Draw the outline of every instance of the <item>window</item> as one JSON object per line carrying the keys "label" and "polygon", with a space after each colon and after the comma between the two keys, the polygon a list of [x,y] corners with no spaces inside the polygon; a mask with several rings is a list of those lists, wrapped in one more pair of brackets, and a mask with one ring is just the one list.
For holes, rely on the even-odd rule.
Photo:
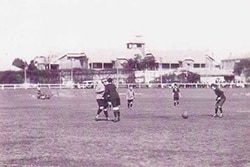
{"label": "window", "polygon": [[196,64],[195,62],[194,67],[195,68],[200,68],[200,64]]}
{"label": "window", "polygon": [[201,64],[201,68],[205,68],[205,64]]}
{"label": "window", "polygon": [[104,68],[107,69],[112,69],[113,68],[113,64],[111,63],[104,63]]}
{"label": "window", "polygon": [[127,44],[127,49],[131,49],[132,48],[132,44]]}
{"label": "window", "polygon": [[59,69],[59,65],[57,64],[51,64],[50,67],[52,70],[56,70]]}
{"label": "window", "polygon": [[170,68],[170,64],[168,63],[162,63],[162,68],[165,69],[169,69]]}
{"label": "window", "polygon": [[140,48],[142,47],[142,44],[137,44],[137,47]]}
{"label": "window", "polygon": [[172,64],[171,65],[171,69],[174,69],[179,68],[179,64],[178,63],[174,63]]}
{"label": "window", "polygon": [[102,63],[93,63],[93,68],[100,68],[101,70],[102,66]]}

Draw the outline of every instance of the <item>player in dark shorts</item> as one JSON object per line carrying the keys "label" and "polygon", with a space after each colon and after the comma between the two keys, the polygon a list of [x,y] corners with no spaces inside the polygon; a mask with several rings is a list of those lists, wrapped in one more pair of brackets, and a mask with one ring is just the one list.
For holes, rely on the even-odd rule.
{"label": "player in dark shorts", "polygon": [[107,78],[108,84],[105,85],[105,89],[104,98],[111,102],[112,107],[114,114],[114,118],[115,116],[114,122],[116,122],[120,121],[120,107],[119,109],[121,102],[120,104],[120,99],[116,86],[111,82],[113,81],[112,78],[108,78],[108,80]]}
{"label": "player in dark shorts", "polygon": [[219,89],[218,85],[214,84],[211,84],[211,87],[214,91],[217,96],[216,98],[215,111],[215,115],[214,113],[213,117],[217,117],[218,110],[220,110],[220,114],[219,117],[222,118],[223,116],[223,112],[222,107],[226,100],[226,96],[225,96],[223,91]]}
{"label": "player in dark shorts", "polygon": [[172,87],[172,93],[173,91],[172,96],[173,96],[174,106],[175,106],[179,105],[180,95],[181,97],[180,92],[180,90],[177,84],[175,83]]}
{"label": "player in dark shorts", "polygon": [[109,120],[107,108],[108,108],[108,103],[104,97],[105,89],[104,82],[106,82],[106,80],[102,80],[102,81],[98,83],[95,89],[96,96],[96,100],[98,104],[97,116],[96,114],[95,119],[95,120],[99,120],[99,116],[102,111],[103,111],[107,121],[108,120]]}

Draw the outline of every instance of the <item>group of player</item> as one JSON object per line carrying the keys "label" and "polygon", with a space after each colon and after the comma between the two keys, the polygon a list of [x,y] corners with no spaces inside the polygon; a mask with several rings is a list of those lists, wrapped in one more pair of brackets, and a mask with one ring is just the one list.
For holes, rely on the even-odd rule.
{"label": "group of player", "polygon": [[[108,109],[112,109],[113,110],[115,119],[112,121],[116,122],[120,121],[120,98],[116,87],[112,82],[112,78],[107,78],[109,79],[104,79],[99,82],[95,89],[97,104],[98,102],[98,109],[97,114],[95,118],[95,120],[99,120],[99,116],[102,111],[103,111],[107,121],[108,119],[109,121]],[[226,100],[226,97],[224,93],[219,87],[219,86],[215,84],[211,84],[211,89],[213,89],[216,95],[215,111],[213,117],[218,117],[222,118],[223,116],[223,111],[222,107]],[[173,102],[174,106],[178,106],[180,103],[180,99],[181,95],[180,90],[177,84],[176,83],[172,85],[172,92]],[[127,105],[128,109],[132,109],[133,105],[133,101],[135,96],[135,92],[132,85],[131,85],[127,91],[126,93]]]}
{"label": "group of player", "polygon": [[[118,93],[117,93],[115,85],[112,83],[112,79],[110,77],[108,80],[104,79],[102,81],[96,88],[96,97],[98,105],[99,106],[95,120],[98,120],[99,115],[103,110],[107,120],[109,120],[108,114],[107,110],[109,109],[107,108],[113,108],[115,118],[114,122],[116,122],[120,121],[120,112],[119,108],[120,104],[120,98]],[[226,100],[226,97],[224,93],[220,88],[219,90],[219,86],[215,84],[211,84],[211,89],[213,89],[216,95],[215,111],[213,117],[218,117],[222,118],[223,116],[223,111],[222,107]],[[181,95],[180,90],[177,84],[176,83],[172,85],[172,94],[174,106],[177,106],[181,103],[179,102]],[[127,105],[129,109],[132,109],[135,93],[133,87],[134,86],[129,86],[129,88],[126,93]],[[108,85],[114,85],[112,86],[106,86]]]}
{"label": "group of player", "polygon": [[[99,117],[100,113],[103,112],[105,116],[105,120],[110,120],[108,112],[108,110],[113,110],[114,116],[114,122],[119,122],[121,114],[120,113],[120,104],[121,106],[120,98],[119,94],[115,85],[112,78],[107,78],[109,79],[104,79],[100,80],[95,88],[96,97],[97,105],[98,103],[98,108],[97,113],[95,117],[95,120],[100,120]],[[222,118],[223,116],[223,111],[222,107],[226,100],[226,97],[224,93],[219,87],[217,84],[211,84],[211,89],[213,89],[216,95],[215,111],[213,117],[218,117]],[[173,101],[174,106],[178,106],[180,103],[181,94],[178,85],[175,83],[171,85],[172,89],[172,93]],[[128,109],[132,109],[135,96],[135,92],[133,88],[133,85],[130,85],[126,93],[127,105]],[[41,92],[41,90],[39,86],[37,88],[37,99],[50,99],[51,95]]]}
{"label": "group of player", "polygon": [[[108,112],[108,109],[113,110],[114,118],[112,121],[117,122],[121,121],[120,120],[121,115],[120,112],[120,107],[121,103],[120,101],[120,97],[117,91],[117,88],[114,83],[113,85],[113,79],[111,78],[107,78],[109,79],[103,79],[100,81],[98,83],[95,89],[96,96],[96,100],[98,105],[97,115],[96,113],[95,119],[96,121],[100,120],[99,117],[100,113],[103,111],[105,116],[105,120],[110,120]],[[135,94],[135,93],[132,86],[130,86],[127,93],[128,108],[130,108],[131,109],[133,105],[133,101]]]}
{"label": "group of player", "polygon": [[[215,111],[213,117],[218,117],[222,118],[223,116],[223,111],[222,107],[226,100],[226,97],[224,93],[219,87],[217,84],[211,84],[211,86],[210,86],[213,91],[214,89],[214,91],[216,95]],[[174,106],[178,106],[180,102],[179,102],[181,95],[180,90],[177,84],[176,83],[172,85],[172,94],[173,96]]]}

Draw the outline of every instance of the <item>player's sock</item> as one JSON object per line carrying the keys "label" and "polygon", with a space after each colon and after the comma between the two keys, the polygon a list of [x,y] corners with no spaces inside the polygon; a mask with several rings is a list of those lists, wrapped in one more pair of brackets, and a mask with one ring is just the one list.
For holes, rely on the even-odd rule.
{"label": "player's sock", "polygon": [[120,111],[118,109],[117,114],[117,120],[120,121]]}
{"label": "player's sock", "polygon": [[112,112],[114,113],[115,121],[117,118],[117,112],[116,111]]}
{"label": "player's sock", "polygon": [[219,108],[220,112],[220,116],[222,119],[223,116],[223,112],[221,107]]}
{"label": "player's sock", "polygon": [[179,105],[179,101],[177,101],[177,105]]}
{"label": "player's sock", "polygon": [[97,111],[97,115],[99,115],[102,111],[103,110],[99,108]]}
{"label": "player's sock", "polygon": [[216,116],[218,111],[218,110],[217,106],[215,109],[215,113],[214,116]]}
{"label": "player's sock", "polygon": [[223,111],[221,107],[219,109],[222,114],[223,112]]}
{"label": "player's sock", "polygon": [[104,114],[107,119],[108,117],[108,111],[106,110],[104,110]]}
{"label": "player's sock", "polygon": [[130,103],[129,102],[127,106],[128,106],[129,109],[130,107]]}

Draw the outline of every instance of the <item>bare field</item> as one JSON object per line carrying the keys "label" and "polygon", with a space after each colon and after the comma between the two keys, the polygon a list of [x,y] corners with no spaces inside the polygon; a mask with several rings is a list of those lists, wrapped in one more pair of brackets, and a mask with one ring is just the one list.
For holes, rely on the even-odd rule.
{"label": "bare field", "polygon": [[[36,100],[36,90],[0,90],[0,166],[15,167],[23,166],[27,167],[36,166],[43,166],[96,167],[100,166],[109,167],[117,166],[122,167],[216,167],[250,167],[250,89],[224,89],[227,99],[224,108],[224,118],[213,118],[215,98],[214,92],[209,89],[181,89],[182,96],[180,106],[173,107],[170,89],[136,89],[136,97],[133,111],[126,108],[125,89],[120,89],[121,103],[121,121],[117,123],[109,121],[93,121],[97,108],[94,91],[90,90],[75,89],[73,90],[50,90],[50,93],[54,94],[50,100]],[[189,119],[183,119],[181,115],[185,110],[189,113]],[[111,111],[110,118],[114,117]]]}

